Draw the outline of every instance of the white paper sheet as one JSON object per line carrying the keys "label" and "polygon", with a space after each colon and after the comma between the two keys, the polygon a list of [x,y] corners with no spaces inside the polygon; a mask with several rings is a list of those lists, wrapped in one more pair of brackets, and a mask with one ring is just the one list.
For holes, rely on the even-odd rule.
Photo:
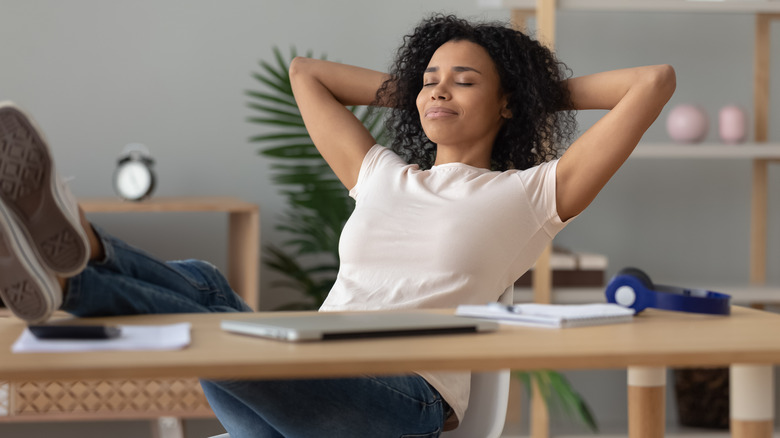
{"label": "white paper sheet", "polygon": [[122,331],[119,337],[112,339],[90,340],[62,340],[38,339],[26,328],[12,347],[12,353],[55,352],[115,351],[132,350],[174,350],[186,348],[190,343],[191,322],[166,325],[119,325]]}

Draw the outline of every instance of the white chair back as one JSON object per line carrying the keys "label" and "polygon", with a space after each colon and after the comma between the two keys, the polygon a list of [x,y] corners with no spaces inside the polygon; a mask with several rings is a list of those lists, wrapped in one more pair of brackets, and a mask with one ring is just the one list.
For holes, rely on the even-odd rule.
{"label": "white chair back", "polygon": [[[472,373],[470,395],[468,408],[459,426],[455,430],[443,433],[441,438],[499,438],[502,434],[505,421],[509,395],[510,375],[509,369],[492,372],[478,372]],[[501,296],[498,301],[503,304],[512,304],[514,288],[510,286]]]}

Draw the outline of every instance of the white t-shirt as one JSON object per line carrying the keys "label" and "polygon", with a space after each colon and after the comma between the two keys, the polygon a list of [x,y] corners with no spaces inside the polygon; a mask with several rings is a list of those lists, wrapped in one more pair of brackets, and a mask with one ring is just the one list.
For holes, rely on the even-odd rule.
{"label": "white t-shirt", "polygon": [[[555,192],[557,159],[523,171],[514,170],[499,172],[458,163],[442,164],[425,171],[406,163],[390,149],[375,144],[368,152],[360,169],[357,184],[349,193],[357,201],[354,211],[344,227],[340,242],[340,269],[335,283],[320,311],[422,308],[451,308],[461,304],[483,304],[496,301],[503,291],[532,266],[545,247],[565,225],[557,214]],[[419,372],[448,402],[459,419],[463,417],[468,403],[470,380],[469,372]]]}

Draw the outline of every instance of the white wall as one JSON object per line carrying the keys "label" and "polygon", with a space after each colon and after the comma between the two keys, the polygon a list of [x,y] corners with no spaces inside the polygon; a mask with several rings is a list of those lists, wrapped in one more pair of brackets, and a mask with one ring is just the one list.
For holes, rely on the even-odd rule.
{"label": "white wall", "polygon": [[[144,142],[153,150],[159,181],[157,196],[233,195],[262,206],[262,244],[279,241],[273,225],[284,204],[269,181],[266,162],[246,139],[261,132],[259,126],[247,123],[244,90],[259,88],[250,75],[260,59],[271,59],[271,46],[311,49],[332,59],[384,70],[401,39],[428,11],[451,11],[467,17],[509,18],[508,12],[479,10],[476,0],[379,1],[337,0],[229,0],[218,2],[199,0],[138,0],[131,2],[88,0],[0,0],[0,99],[12,99],[33,112],[51,141],[60,172],[77,177],[72,186],[78,196],[112,196],[111,177],[118,153],[127,142]],[[673,284],[739,283],[747,280],[750,168],[748,163],[647,161],[629,161],[583,215],[562,232],[556,243],[576,249],[602,252],[610,257],[610,274],[627,264],[644,268],[657,282]],[[718,108],[731,102],[751,107],[753,19],[749,16],[708,14],[586,13],[561,13],[558,28],[558,55],[578,74],[643,64],[672,63],[678,72],[678,89],[667,109],[645,139],[665,141],[663,122],[668,108],[683,101],[703,104],[713,120]],[[164,258],[201,257],[225,268],[225,220],[217,215],[128,216],[97,215],[92,218],[110,230]],[[625,417],[619,397],[605,396],[603,388],[590,396],[604,421]],[[769,280],[780,283],[780,236],[775,225],[770,226]],[[261,305],[268,310],[293,298],[271,289],[269,272],[262,268]],[[774,225],[779,219],[777,193],[772,191],[771,216]],[[583,128],[593,122],[598,114],[581,114]],[[623,394],[620,377],[613,381],[615,394]],[[778,139],[779,124],[774,124],[769,138]],[[777,171],[772,171],[770,185],[779,186]],[[775,92],[771,105],[776,109],[779,93]],[[773,53],[779,50],[775,31]]]}
{"label": "white wall", "polygon": [[[453,10],[469,15],[483,14],[472,1],[403,1],[381,2],[299,0],[161,1],[106,2],[94,0],[44,1],[3,0],[0,5],[0,99],[12,99],[32,112],[50,138],[61,174],[77,176],[72,186],[78,196],[112,196],[111,177],[119,151],[128,142],[144,142],[154,153],[159,181],[158,196],[233,195],[261,205],[263,243],[275,242],[274,221],[285,205],[269,181],[266,162],[256,153],[257,147],[246,139],[261,132],[261,127],[244,121],[251,114],[243,91],[260,87],[250,75],[260,59],[272,60],[271,46],[327,53],[328,58],[384,70],[401,39],[428,10]],[[144,216],[120,217],[102,215],[94,219],[116,233],[165,258],[196,257],[210,260],[219,266],[225,265],[224,219],[216,215],[165,216],[148,220]],[[275,294],[269,290],[269,274],[262,270],[262,306],[270,309],[289,299]],[[488,15],[504,17],[507,13],[498,11]]]}

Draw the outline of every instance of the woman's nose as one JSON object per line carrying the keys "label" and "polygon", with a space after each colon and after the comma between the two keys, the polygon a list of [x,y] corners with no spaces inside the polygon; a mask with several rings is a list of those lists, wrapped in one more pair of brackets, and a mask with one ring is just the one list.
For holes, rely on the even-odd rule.
{"label": "woman's nose", "polygon": [[451,97],[447,87],[440,83],[433,87],[431,94],[431,100],[447,100]]}

